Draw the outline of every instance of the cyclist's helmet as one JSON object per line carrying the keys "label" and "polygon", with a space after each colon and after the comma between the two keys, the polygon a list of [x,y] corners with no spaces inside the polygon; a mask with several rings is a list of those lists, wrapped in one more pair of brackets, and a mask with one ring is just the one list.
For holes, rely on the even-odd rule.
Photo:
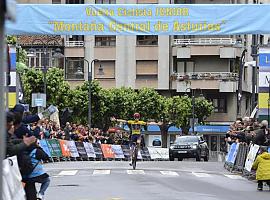
{"label": "cyclist's helmet", "polygon": [[134,115],[134,119],[140,119],[140,114],[138,113],[134,113],[133,117]]}

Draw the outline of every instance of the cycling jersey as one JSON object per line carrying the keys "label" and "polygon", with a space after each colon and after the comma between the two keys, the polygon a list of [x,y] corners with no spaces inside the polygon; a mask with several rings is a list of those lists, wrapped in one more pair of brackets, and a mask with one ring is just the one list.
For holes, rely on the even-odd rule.
{"label": "cycling jersey", "polygon": [[131,134],[134,135],[139,135],[141,134],[141,130],[142,126],[147,124],[146,122],[142,121],[141,121],[130,120],[126,122],[131,125]]}

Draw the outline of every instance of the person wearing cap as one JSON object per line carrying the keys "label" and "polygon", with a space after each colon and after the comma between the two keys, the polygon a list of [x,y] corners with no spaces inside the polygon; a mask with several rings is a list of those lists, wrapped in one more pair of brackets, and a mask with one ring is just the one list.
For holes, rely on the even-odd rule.
{"label": "person wearing cap", "polygon": [[270,135],[269,131],[267,127],[268,127],[268,122],[267,120],[263,120],[260,125],[261,127],[256,133],[255,140],[254,138],[254,143],[258,145],[263,145],[267,146],[270,145]]}
{"label": "person wearing cap", "polygon": [[27,124],[38,122],[42,117],[41,115],[30,115],[24,116],[25,108],[22,104],[16,104],[12,110],[12,111],[15,115],[15,124],[14,122],[15,128],[15,132],[14,132],[17,137],[22,139],[24,135],[25,136],[31,136],[34,134],[30,131],[31,130],[27,128]]}
{"label": "person wearing cap", "polygon": [[7,112],[6,115],[6,125],[7,133],[6,137],[7,137],[6,151],[6,155],[7,157],[10,156],[19,155],[21,152],[26,150],[30,145],[35,143],[36,142],[36,138],[34,137],[25,137],[22,139],[18,139],[14,134],[14,126],[13,124],[15,120],[15,115],[11,112]]}
{"label": "person wearing cap", "polygon": [[256,159],[252,167],[252,168],[256,170],[256,180],[258,181],[258,185],[257,190],[262,191],[263,189],[263,182],[266,182],[268,185],[270,190],[270,154],[269,152],[268,154],[268,148],[266,147],[260,147],[260,154]]}

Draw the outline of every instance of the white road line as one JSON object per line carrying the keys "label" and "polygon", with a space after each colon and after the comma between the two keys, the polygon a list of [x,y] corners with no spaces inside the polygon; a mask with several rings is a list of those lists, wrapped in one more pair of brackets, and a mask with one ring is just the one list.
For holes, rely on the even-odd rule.
{"label": "white road line", "polygon": [[176,172],[172,171],[161,171],[160,170],[161,174],[171,176],[178,176],[180,175]]}
{"label": "white road line", "polygon": [[239,179],[243,179],[242,180],[246,178],[241,177],[243,176],[237,175],[231,175],[225,174],[225,176],[231,179],[235,179],[235,180]]}
{"label": "white road line", "polygon": [[60,176],[72,176],[77,174],[78,170],[69,170],[67,171],[62,171],[57,175]]}
{"label": "white road line", "polygon": [[111,173],[111,170],[94,170],[93,173],[93,175],[107,175]]}
{"label": "white road line", "polygon": [[145,174],[144,170],[127,170],[127,174]]}
{"label": "white road line", "polygon": [[202,173],[192,172],[192,174],[198,177],[204,178],[205,177],[210,177],[212,176],[206,173]]}

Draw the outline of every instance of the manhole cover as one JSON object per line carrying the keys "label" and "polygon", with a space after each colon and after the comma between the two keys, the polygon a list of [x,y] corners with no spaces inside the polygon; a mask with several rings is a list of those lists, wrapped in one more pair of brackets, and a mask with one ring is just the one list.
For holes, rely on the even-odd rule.
{"label": "manhole cover", "polygon": [[56,186],[60,187],[78,187],[80,185],[76,184],[61,184]]}

